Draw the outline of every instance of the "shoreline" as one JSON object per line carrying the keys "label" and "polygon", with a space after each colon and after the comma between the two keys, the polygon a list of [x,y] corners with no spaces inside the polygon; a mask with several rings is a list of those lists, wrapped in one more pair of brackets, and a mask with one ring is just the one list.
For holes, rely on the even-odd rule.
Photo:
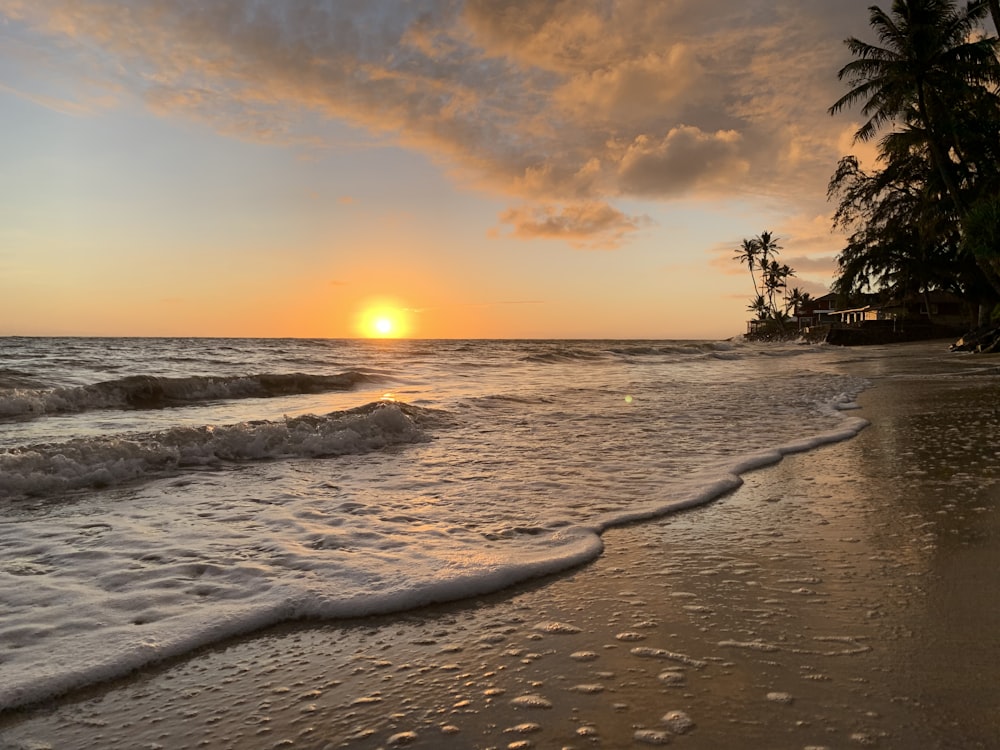
{"label": "shoreline", "polygon": [[[1000,587],[993,574],[1000,562],[1000,470],[995,469],[1000,424],[981,406],[996,403],[1000,390],[995,373],[924,381],[917,372],[895,379],[881,378],[858,399],[869,426],[850,441],[828,444],[743,475],[743,485],[711,504],[604,532],[605,553],[589,565],[487,596],[389,616],[346,622],[286,624],[237,639],[41,707],[0,717],[0,746],[12,748],[118,746],[205,747],[637,747],[667,741],[687,747],[991,747],[1000,739],[1000,690],[992,676],[1000,654],[994,635],[1000,622]],[[677,714],[672,728],[662,720],[670,711],[682,711],[695,725],[684,733]],[[975,368],[996,367],[984,357]]]}

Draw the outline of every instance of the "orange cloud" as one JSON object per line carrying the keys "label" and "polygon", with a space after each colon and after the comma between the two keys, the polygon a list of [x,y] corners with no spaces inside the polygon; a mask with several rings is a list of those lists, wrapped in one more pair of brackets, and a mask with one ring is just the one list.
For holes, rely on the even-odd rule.
{"label": "orange cloud", "polygon": [[648,219],[631,217],[605,203],[586,203],[562,206],[534,205],[512,208],[503,213],[500,218],[502,223],[511,225],[514,236],[525,238],[556,238],[565,240],[574,246],[607,249],[618,247],[629,235],[649,223]]}
{"label": "orange cloud", "polygon": [[741,154],[742,136],[734,131],[719,131],[715,133],[705,133],[695,127],[681,126],[673,129],[662,138],[656,139],[643,135],[638,137],[624,149],[619,163],[620,189],[623,193],[648,196],[681,195],[695,188],[716,185],[733,185],[745,179],[750,169],[749,163]]}
{"label": "orange cloud", "polygon": [[867,0],[804,4],[797,0],[766,3],[641,0],[471,0],[458,4],[446,0],[266,3],[238,0],[133,2],[129,0],[0,0],[0,13],[31,39],[21,49],[51,45],[50,65],[61,59],[68,77],[77,69],[91,82],[101,76],[108,90],[131,92],[158,115],[190,117],[236,137],[318,148],[335,138],[325,124],[334,119],[364,130],[377,142],[388,142],[423,151],[466,183],[508,198],[515,204],[502,218],[519,238],[557,238],[581,246],[621,244],[643,224],[643,218],[626,216],[608,201],[630,197],[665,199],[703,194],[778,197],[814,208],[825,201],[825,183],[834,167],[845,125],[826,115],[826,106],[841,93],[834,73],[847,56],[840,40],[865,31]]}
{"label": "orange cloud", "polygon": [[593,69],[588,68],[575,74],[554,91],[555,102],[571,116],[599,122],[601,119],[618,127],[629,125],[634,128],[644,128],[672,113],[682,112],[696,94],[704,73],[691,47],[679,42],[665,53],[653,49],[642,57],[628,58]]}

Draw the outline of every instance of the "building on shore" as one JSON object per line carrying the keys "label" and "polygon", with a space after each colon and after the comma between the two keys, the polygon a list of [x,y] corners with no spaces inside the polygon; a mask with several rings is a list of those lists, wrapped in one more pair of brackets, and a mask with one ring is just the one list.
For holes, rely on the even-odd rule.
{"label": "building on shore", "polygon": [[945,291],[933,291],[882,302],[876,295],[866,295],[852,300],[853,304],[839,307],[840,298],[833,292],[809,301],[794,311],[794,315],[781,323],[770,320],[748,322],[746,340],[765,340],[796,337],[842,345],[886,343],[958,336],[974,327],[974,314],[967,302],[956,295]]}

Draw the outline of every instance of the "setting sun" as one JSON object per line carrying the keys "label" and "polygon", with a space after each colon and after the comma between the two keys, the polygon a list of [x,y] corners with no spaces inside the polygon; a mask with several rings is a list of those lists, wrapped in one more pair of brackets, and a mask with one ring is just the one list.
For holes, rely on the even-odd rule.
{"label": "setting sun", "polygon": [[367,307],[359,316],[357,329],[360,335],[367,338],[399,338],[404,337],[408,334],[409,328],[407,311],[403,308],[383,303]]}

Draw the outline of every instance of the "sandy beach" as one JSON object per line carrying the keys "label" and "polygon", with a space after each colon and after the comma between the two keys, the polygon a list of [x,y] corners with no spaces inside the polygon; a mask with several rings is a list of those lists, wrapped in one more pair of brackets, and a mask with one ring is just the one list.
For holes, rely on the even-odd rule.
{"label": "sandy beach", "polygon": [[857,438],[800,454],[744,476],[744,486],[708,506],[605,533],[605,554],[586,567],[479,599],[355,622],[290,624],[217,646],[118,682],[0,718],[0,748],[46,748],[625,748],[665,745],[693,748],[992,748],[1000,746],[1000,443],[1000,383],[994,358],[955,360],[964,374],[945,380],[922,378],[920,372],[880,379],[862,395],[859,414],[872,422]]}

